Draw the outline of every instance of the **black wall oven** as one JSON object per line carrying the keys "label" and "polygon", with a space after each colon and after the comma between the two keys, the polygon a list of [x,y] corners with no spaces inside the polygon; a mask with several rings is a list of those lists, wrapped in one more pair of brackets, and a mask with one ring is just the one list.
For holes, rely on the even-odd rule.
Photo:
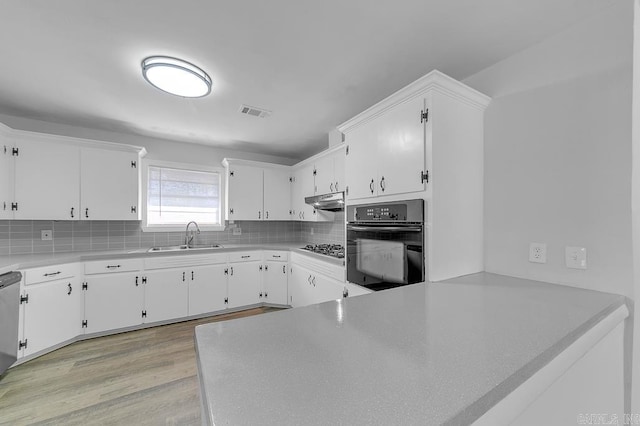
{"label": "black wall oven", "polygon": [[409,284],[423,282],[425,278],[424,233],[424,199],[351,206],[347,206],[347,281],[377,291]]}

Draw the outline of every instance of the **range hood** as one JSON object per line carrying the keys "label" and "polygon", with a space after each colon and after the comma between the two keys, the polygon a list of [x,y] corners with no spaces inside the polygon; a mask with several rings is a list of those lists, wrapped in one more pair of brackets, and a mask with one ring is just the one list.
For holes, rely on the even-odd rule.
{"label": "range hood", "polygon": [[338,192],[336,193],[326,194],[309,197],[305,197],[305,203],[313,206],[316,210],[337,211],[344,210],[344,192]]}

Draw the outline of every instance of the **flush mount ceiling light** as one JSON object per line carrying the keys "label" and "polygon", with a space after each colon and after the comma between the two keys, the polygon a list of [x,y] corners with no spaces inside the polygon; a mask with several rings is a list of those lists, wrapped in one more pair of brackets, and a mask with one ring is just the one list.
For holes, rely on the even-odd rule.
{"label": "flush mount ceiling light", "polygon": [[212,82],[210,77],[200,68],[188,62],[176,58],[161,56],[154,56],[146,58],[142,62],[142,73],[146,81],[155,87],[165,92],[182,97],[196,98],[208,95],[211,91]]}

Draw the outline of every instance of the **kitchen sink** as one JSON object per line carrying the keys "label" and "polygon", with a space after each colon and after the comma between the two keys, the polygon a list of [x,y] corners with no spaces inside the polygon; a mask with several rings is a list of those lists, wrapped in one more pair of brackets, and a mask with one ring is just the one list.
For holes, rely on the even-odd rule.
{"label": "kitchen sink", "polygon": [[160,246],[151,247],[147,252],[166,252],[177,251],[198,250],[215,249],[219,248],[223,248],[223,246],[216,244],[194,244],[187,246],[189,245],[182,245]]}

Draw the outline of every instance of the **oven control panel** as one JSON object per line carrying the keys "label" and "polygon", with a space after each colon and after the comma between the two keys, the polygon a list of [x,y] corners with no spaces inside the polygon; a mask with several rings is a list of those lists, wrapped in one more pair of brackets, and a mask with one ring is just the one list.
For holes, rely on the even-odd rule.
{"label": "oven control panel", "polygon": [[424,201],[420,199],[416,200],[412,200],[352,206],[347,206],[347,222],[373,222],[377,221],[388,222],[411,222],[424,223]]}

